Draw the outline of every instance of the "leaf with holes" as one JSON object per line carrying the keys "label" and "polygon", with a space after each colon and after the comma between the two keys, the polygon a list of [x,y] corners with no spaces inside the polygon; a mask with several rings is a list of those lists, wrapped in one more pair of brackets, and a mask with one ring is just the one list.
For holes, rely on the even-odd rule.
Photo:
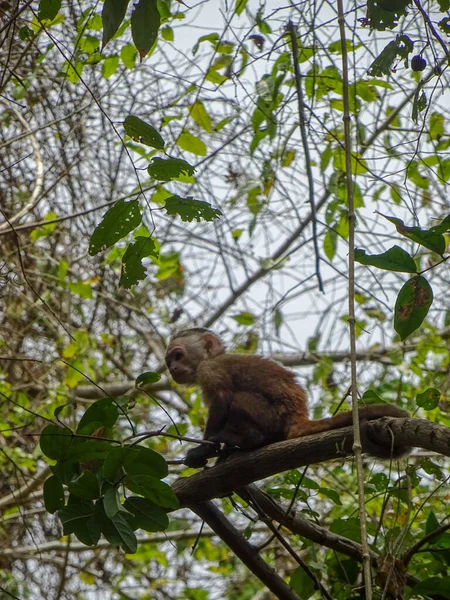
{"label": "leaf with holes", "polygon": [[157,258],[159,254],[156,248],[155,241],[150,237],[138,236],[135,242],[129,245],[122,259],[122,271],[119,285],[128,289],[139,281],[144,279],[146,275],[146,270],[142,263],[143,259],[149,256]]}
{"label": "leaf with holes", "polygon": [[394,312],[394,328],[403,340],[418,328],[422,323],[428,313],[433,300],[433,291],[427,280],[422,276],[415,276],[406,282],[399,292],[396,302]]}
{"label": "leaf with holes", "polygon": [[164,148],[164,140],[155,128],[138,117],[129,114],[124,121],[124,127],[126,134],[141,143],[161,150]]}
{"label": "leaf with holes", "polygon": [[213,207],[207,202],[196,200],[194,198],[190,197],[183,198],[177,195],[175,195],[165,200],[165,206],[168,215],[179,215],[182,220],[191,222],[195,219],[198,221],[202,220],[211,221],[223,215],[221,211]]}
{"label": "leaf with holes", "polygon": [[94,256],[99,252],[111,246],[124,237],[133,230],[140,224],[142,218],[138,200],[127,202],[122,199],[114,204],[105,214],[102,220],[95,230],[90,240],[89,255]]}

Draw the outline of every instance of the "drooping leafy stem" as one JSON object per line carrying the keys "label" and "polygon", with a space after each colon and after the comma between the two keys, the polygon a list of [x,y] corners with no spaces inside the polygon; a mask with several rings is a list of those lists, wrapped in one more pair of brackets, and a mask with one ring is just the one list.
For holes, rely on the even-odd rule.
{"label": "drooping leafy stem", "polygon": [[[120,199],[110,207],[92,234],[90,241],[89,252],[92,256],[110,247],[141,226],[142,216],[138,199],[127,201]],[[135,241],[130,243],[122,258],[122,273],[119,284],[128,289],[146,277],[146,270],[142,263],[143,259],[148,257],[156,263],[159,259],[159,245],[147,229],[141,227],[135,235]],[[168,215],[178,215],[183,221],[202,220],[210,221],[221,216],[221,211],[212,207],[209,203],[192,198],[167,193],[163,194],[164,207]],[[148,166],[147,171],[151,178],[156,181],[166,182],[193,177],[195,170],[186,160],[179,158],[163,158],[154,156]],[[155,128],[138,117],[130,114],[124,121],[125,133],[136,142],[164,152],[165,141]]]}
{"label": "drooping leafy stem", "polygon": [[375,255],[369,255],[362,249],[355,249],[355,260],[362,264],[393,272],[401,272],[412,273],[416,274],[403,285],[398,294],[394,311],[394,328],[403,340],[420,327],[428,313],[433,301],[433,289],[423,274],[450,259],[450,255],[444,256],[447,244],[446,240],[443,234],[450,229],[450,214],[438,224],[428,229],[424,229],[417,226],[407,226],[400,218],[380,214],[394,225],[401,235],[438,255],[441,259],[422,270],[410,254],[399,246],[395,245],[383,253]]}
{"label": "drooping leafy stem", "polygon": [[354,436],[353,449],[356,465],[358,489],[358,498],[364,578],[365,590],[365,596],[367,600],[372,600],[372,586],[370,548],[368,543],[367,518],[365,503],[365,496],[364,473],[362,458],[362,448],[358,408],[357,387],[356,356],[355,279],[355,211],[352,174],[352,152],[350,122],[349,81],[347,48],[343,0],[337,0],[338,18],[342,57],[343,107],[344,138],[346,183],[348,207],[349,238],[348,243],[349,247],[348,262],[349,271],[348,284],[348,318],[350,345],[351,367],[351,390],[353,425]]}

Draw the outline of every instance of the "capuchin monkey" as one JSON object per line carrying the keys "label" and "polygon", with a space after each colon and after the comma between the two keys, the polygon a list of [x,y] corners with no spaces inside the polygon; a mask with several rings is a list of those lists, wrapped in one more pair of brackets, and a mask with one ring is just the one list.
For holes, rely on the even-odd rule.
{"label": "capuchin monkey", "polygon": [[[166,363],[173,378],[179,384],[199,384],[208,410],[208,416],[203,439],[216,443],[216,446],[205,444],[188,451],[184,462],[187,466],[197,468],[204,466],[208,458],[217,455],[220,443],[231,448],[254,449],[276,442],[346,427],[352,425],[352,412],[342,412],[333,417],[316,420],[309,420],[305,390],[295,381],[295,374],[273,361],[259,356],[226,353],[224,345],[219,337],[205,328],[193,328],[178,331],[171,340],[166,353]],[[409,416],[408,412],[393,405],[377,404],[358,409],[361,423],[387,416],[404,418]],[[377,458],[398,458],[408,453],[411,449],[396,445],[391,448],[377,444],[373,438],[369,438],[363,426],[361,433],[366,451]]]}

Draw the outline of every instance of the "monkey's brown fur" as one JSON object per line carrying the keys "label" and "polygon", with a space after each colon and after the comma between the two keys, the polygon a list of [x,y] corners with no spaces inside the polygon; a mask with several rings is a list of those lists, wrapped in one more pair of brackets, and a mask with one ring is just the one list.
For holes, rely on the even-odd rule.
{"label": "monkey's brown fur", "polygon": [[[317,420],[309,420],[306,393],[295,380],[294,374],[272,360],[252,355],[226,354],[222,341],[211,331],[200,327],[179,331],[170,342],[166,355],[166,363],[175,381],[179,383],[197,383],[201,388],[204,400],[209,412],[204,434],[206,440],[244,449],[257,448],[274,442],[332,430],[352,425],[352,412],[343,412],[333,417]],[[379,404],[358,409],[361,423],[386,416],[397,417],[408,417],[408,412],[395,406]],[[375,440],[368,438],[362,426],[365,449],[373,455],[382,458],[397,458],[410,450],[396,445],[391,449],[377,444]],[[208,457],[215,454],[215,449],[208,445],[203,445],[188,452],[185,463],[197,467],[205,465]]]}

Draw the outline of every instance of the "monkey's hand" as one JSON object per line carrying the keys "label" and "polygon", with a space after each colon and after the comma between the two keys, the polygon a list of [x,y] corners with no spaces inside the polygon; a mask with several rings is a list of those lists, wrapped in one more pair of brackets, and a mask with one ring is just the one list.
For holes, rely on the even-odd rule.
{"label": "monkey's hand", "polygon": [[191,449],[187,452],[186,456],[183,462],[187,466],[191,468],[200,468],[205,466],[207,462],[208,458],[217,455],[218,447],[207,444],[202,444],[195,448]]}

